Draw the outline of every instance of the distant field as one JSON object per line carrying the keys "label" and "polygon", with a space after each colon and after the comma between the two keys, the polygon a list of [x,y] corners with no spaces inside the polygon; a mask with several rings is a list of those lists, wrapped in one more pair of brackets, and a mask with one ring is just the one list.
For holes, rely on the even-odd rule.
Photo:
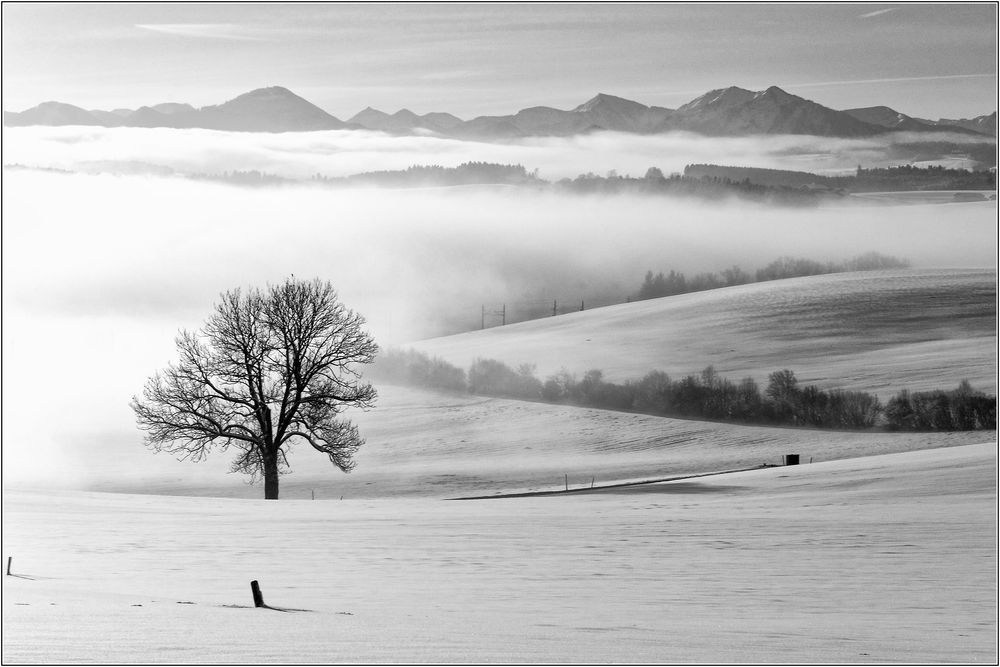
{"label": "distant field", "polygon": [[754,284],[625,304],[413,343],[412,347],[466,368],[478,357],[499,359],[511,365],[535,363],[540,379],[563,368],[579,375],[592,368],[603,370],[608,381],[636,379],[656,368],[681,377],[712,364],[721,375],[736,380],[748,375],[765,385],[769,373],[786,367],[794,371],[802,384],[874,392],[885,398],[901,389],[952,388],[965,378],[982,390],[996,393],[996,270],[963,270],[913,270],[836,274]]}

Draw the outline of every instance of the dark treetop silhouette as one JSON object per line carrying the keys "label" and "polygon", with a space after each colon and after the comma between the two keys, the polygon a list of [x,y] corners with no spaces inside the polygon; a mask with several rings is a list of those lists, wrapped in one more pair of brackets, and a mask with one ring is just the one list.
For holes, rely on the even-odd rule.
{"label": "dark treetop silhouette", "polygon": [[371,407],[376,397],[375,388],[361,380],[356,364],[371,364],[379,347],[363,328],[364,318],[343,305],[329,282],[289,279],[280,285],[243,292],[238,288],[224,293],[200,332],[181,331],[176,340],[180,360],[148,379],[141,399],[135,396],[130,403],[149,449],[180,455],[180,459],[203,460],[214,444],[224,451],[232,447],[238,454],[231,469],[264,480],[265,499],[278,499],[279,472],[288,467],[286,453],[295,441],[304,441],[327,456],[336,467],[348,473],[354,466],[353,456],[364,441],[351,421],[337,417],[346,406]]}

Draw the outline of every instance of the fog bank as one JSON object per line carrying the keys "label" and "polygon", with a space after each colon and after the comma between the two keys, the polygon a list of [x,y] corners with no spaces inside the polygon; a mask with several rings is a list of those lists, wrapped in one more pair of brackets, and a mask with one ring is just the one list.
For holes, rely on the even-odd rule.
{"label": "fog bank", "polygon": [[620,196],[603,198],[508,190],[451,189],[410,191],[342,190],[303,187],[247,189],[177,179],[75,175],[11,171],[4,173],[3,226],[4,443],[31,443],[4,447],[4,473],[48,479],[79,474],[92,464],[78,459],[73,443],[111,438],[140,438],[127,402],[149,375],[175,358],[173,338],[179,327],[198,328],[221,292],[238,286],[261,286],[293,275],[330,279],[347,305],[365,315],[379,344],[388,345],[479,325],[483,305],[619,301],[637,292],[646,270],[718,271],[736,264],[751,271],[784,254],[836,262],[871,250],[909,259],[919,267],[994,267],[997,254],[996,203],[777,210],[745,205],[700,205],[663,198]]}
{"label": "fog bank", "polygon": [[[463,141],[432,136],[397,136],[365,131],[335,131],[270,134],[226,132],[199,129],[67,127],[4,128],[3,163],[77,171],[108,169],[108,162],[119,162],[117,168],[148,169],[162,166],[185,174],[256,170],[301,180],[317,174],[336,177],[371,171],[404,169],[413,165],[455,166],[472,161],[522,165],[529,170],[538,169],[541,179],[556,180],[591,172],[602,175],[614,169],[621,175],[641,176],[653,165],[665,173],[682,172],[687,164],[705,163],[807,171],[826,174],[851,172],[860,164],[868,168],[909,162],[893,152],[898,145],[919,141],[946,141],[957,144],[990,142],[988,137],[973,138],[968,135],[897,133],[861,139],[844,139],[795,135],[743,137],[707,137],[686,133],[652,135],[600,132],[572,137],[537,137],[502,143]],[[952,157],[935,162],[968,169],[972,164],[963,157]]]}

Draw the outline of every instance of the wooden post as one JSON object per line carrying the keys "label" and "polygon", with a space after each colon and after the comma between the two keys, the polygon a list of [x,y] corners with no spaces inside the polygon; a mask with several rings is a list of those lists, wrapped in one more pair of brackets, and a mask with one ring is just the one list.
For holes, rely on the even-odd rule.
{"label": "wooden post", "polygon": [[10,576],[11,572],[11,568],[12,558],[10,555],[8,558],[6,571],[6,575]]}
{"label": "wooden post", "polygon": [[565,474],[565,490],[569,491],[568,490],[568,474]]}
{"label": "wooden post", "polygon": [[315,500],[315,495],[314,490],[311,489],[311,499],[314,500]]}
{"label": "wooden post", "polygon": [[257,580],[253,580],[251,583],[251,588],[255,607],[261,607],[265,606],[262,594],[260,590],[259,585]]}
{"label": "wooden post", "polygon": [[595,477],[592,477],[592,481],[591,488],[595,487],[594,486]]}

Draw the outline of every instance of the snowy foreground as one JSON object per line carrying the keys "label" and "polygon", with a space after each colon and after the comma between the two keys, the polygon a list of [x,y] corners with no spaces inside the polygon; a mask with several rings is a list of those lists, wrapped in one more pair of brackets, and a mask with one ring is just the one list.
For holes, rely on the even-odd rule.
{"label": "snowy foreground", "polygon": [[[20,662],[862,662],[997,662],[996,444],[991,443],[849,459],[566,496],[464,501],[420,499],[266,501],[72,492],[3,494],[3,544],[15,576],[3,577],[3,662]],[[249,581],[259,579],[266,603],[283,611],[253,608]]]}

